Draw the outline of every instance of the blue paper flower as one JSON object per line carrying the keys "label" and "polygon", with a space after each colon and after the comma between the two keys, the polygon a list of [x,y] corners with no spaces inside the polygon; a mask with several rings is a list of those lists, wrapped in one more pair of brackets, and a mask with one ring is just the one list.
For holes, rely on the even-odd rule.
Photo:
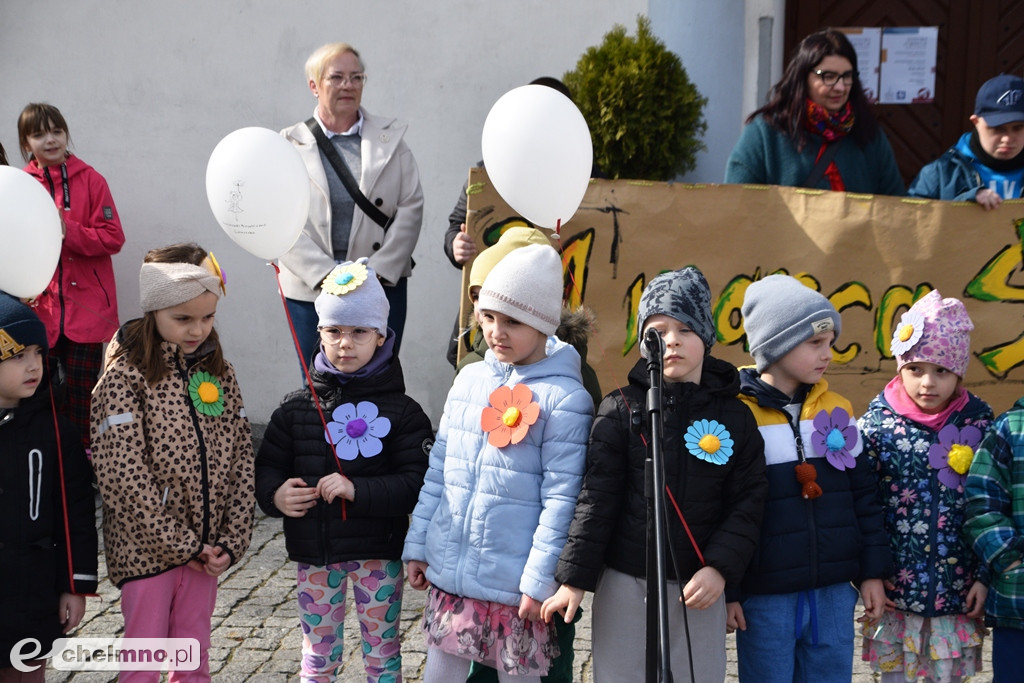
{"label": "blue paper flower", "polygon": [[714,420],[701,419],[696,421],[687,428],[684,438],[686,446],[690,453],[700,459],[713,464],[722,465],[726,463],[732,455],[734,442],[725,426]]}
{"label": "blue paper flower", "polygon": [[382,450],[381,439],[390,433],[391,423],[387,417],[379,416],[379,410],[373,402],[364,401],[357,404],[347,403],[338,406],[332,413],[333,420],[327,424],[326,440],[335,447],[337,457],[342,460],[353,460],[360,455],[367,458],[378,455]]}

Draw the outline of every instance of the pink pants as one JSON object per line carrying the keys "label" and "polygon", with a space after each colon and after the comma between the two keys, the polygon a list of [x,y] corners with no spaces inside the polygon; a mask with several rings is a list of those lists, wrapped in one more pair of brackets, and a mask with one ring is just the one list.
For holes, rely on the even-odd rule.
{"label": "pink pants", "polygon": [[[209,650],[211,639],[211,619],[216,600],[217,578],[184,565],[151,577],[129,581],[122,586],[121,608],[125,624],[124,638],[195,638],[200,642],[201,662],[199,669],[189,672],[170,672],[168,681],[188,683],[210,681]],[[161,675],[159,671],[123,671],[118,678],[121,683],[158,682]]]}

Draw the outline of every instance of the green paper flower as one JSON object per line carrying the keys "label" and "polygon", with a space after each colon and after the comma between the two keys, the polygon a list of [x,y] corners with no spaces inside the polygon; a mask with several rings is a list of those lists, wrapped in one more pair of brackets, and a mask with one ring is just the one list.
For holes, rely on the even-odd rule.
{"label": "green paper flower", "polygon": [[194,406],[199,413],[210,416],[220,416],[224,411],[224,402],[223,391],[218,379],[205,371],[199,371],[192,376],[189,381],[188,390]]}

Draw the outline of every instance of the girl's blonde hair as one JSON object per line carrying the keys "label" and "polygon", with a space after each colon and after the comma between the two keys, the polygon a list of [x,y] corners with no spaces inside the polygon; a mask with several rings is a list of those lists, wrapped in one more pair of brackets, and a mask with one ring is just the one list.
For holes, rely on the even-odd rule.
{"label": "girl's blonde hair", "polygon": [[[118,340],[119,346],[111,358],[127,356],[128,361],[142,372],[148,384],[153,385],[163,379],[169,372],[162,355],[160,343],[164,341],[156,329],[155,311],[148,311],[140,318],[125,324]],[[180,243],[150,250],[144,257],[144,263],[185,263],[200,266],[207,257],[207,252],[196,243]],[[218,377],[223,376],[227,368],[222,349],[216,329],[211,329],[207,341],[214,343],[214,350],[199,361],[205,370]]]}

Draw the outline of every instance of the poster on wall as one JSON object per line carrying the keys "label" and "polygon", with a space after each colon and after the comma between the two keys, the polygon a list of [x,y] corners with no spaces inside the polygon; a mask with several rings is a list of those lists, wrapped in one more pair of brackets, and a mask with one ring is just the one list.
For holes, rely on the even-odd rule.
{"label": "poster on wall", "polygon": [[932,103],[935,96],[935,73],[937,57],[938,27],[889,27],[882,30],[880,69],[879,104],[891,104]]}
{"label": "poster on wall", "polygon": [[[696,264],[710,283],[717,340],[713,354],[738,366],[751,364],[740,307],[749,284],[774,272],[786,272],[825,295],[841,313],[842,325],[826,380],[861,412],[896,373],[890,342],[903,314],[913,302],[933,289],[964,302],[975,327],[965,385],[1000,413],[1024,394],[1024,200],[1006,200],[997,210],[985,211],[974,203],[877,196],[773,186],[701,185],[621,180],[592,180],[578,211],[551,243],[562,253],[565,299],[572,307],[583,305],[593,313],[597,327],[589,339],[588,361],[598,375],[604,394],[620,385],[639,358],[636,310],[643,287],[660,272]],[[467,228],[481,249],[494,243],[506,228],[531,225],[504,203],[481,168],[470,171]],[[463,293],[462,322],[467,326],[472,318],[470,301]],[[461,292],[466,293],[470,268],[465,267]]]}
{"label": "poster on wall", "polygon": [[855,50],[857,56],[859,76],[865,95],[870,103],[878,102],[880,71],[881,43],[882,28],[874,27],[844,27],[837,29],[847,36]]}

